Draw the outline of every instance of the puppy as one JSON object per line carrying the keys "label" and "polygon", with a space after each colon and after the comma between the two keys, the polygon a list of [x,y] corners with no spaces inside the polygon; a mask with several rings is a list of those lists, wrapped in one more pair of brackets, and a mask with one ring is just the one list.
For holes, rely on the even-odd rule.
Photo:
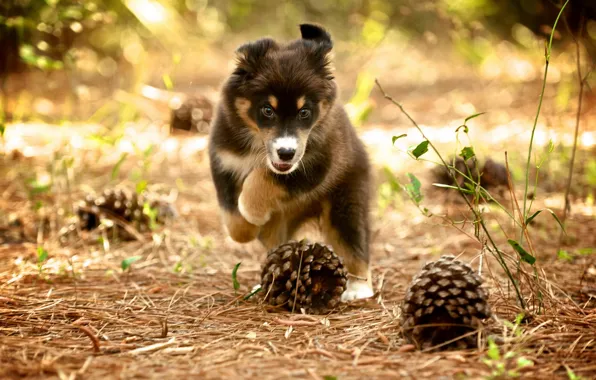
{"label": "puppy", "polygon": [[258,238],[268,250],[292,239],[300,239],[313,226],[343,259],[349,273],[347,289],[341,298],[345,301],[373,296],[369,266],[369,227],[370,169],[368,156],[342,106],[336,103],[337,87],[332,72],[330,56],[333,45],[329,33],[317,25],[302,24],[300,39],[284,44],[265,38],[242,45],[237,50],[237,66],[222,88],[222,95],[211,127],[209,149],[211,172],[226,229],[234,241],[244,243]]}

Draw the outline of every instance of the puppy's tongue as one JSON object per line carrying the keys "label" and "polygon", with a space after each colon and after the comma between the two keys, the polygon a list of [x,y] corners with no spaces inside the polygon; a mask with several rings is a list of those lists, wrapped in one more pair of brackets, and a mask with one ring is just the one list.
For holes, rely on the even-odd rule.
{"label": "puppy's tongue", "polygon": [[278,171],[285,172],[291,169],[292,165],[291,164],[281,163],[273,163],[274,168],[278,170]]}

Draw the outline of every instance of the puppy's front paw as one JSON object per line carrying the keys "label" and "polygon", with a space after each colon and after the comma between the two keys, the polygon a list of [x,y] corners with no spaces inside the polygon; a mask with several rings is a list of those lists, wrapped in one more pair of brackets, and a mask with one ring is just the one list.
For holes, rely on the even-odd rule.
{"label": "puppy's front paw", "polygon": [[261,226],[267,223],[271,216],[271,210],[266,210],[263,206],[259,207],[248,202],[244,195],[246,193],[242,192],[241,193],[238,200],[238,209],[240,213],[248,222],[257,226]]}
{"label": "puppy's front paw", "polygon": [[346,289],[341,297],[341,302],[346,302],[359,299],[364,299],[372,297],[374,294],[373,290],[369,284],[366,281],[349,279],[347,283]]}

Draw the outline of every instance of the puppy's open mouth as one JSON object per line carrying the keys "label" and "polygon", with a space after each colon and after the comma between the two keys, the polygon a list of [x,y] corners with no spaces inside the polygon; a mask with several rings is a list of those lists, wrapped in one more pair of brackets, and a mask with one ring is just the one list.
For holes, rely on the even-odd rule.
{"label": "puppy's open mouth", "polygon": [[273,163],[272,161],[272,166],[277,170],[281,172],[286,172],[290,170],[293,166],[292,164],[284,163]]}

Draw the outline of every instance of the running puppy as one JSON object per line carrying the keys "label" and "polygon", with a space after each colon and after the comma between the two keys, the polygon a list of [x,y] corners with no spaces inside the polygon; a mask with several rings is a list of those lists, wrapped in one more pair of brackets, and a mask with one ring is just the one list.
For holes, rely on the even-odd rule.
{"label": "running puppy", "polygon": [[365,298],[373,296],[369,266],[369,224],[370,170],[368,156],[342,106],[336,103],[337,89],[330,62],[330,54],[333,45],[329,33],[317,25],[303,24],[300,28],[302,38],[284,45],[266,37],[237,48],[237,67],[222,88],[222,97],[211,128],[209,150],[212,175],[227,231],[236,242],[248,242],[258,238],[268,250],[292,239],[302,239],[307,226],[314,227],[344,260],[351,276],[342,300]]}

